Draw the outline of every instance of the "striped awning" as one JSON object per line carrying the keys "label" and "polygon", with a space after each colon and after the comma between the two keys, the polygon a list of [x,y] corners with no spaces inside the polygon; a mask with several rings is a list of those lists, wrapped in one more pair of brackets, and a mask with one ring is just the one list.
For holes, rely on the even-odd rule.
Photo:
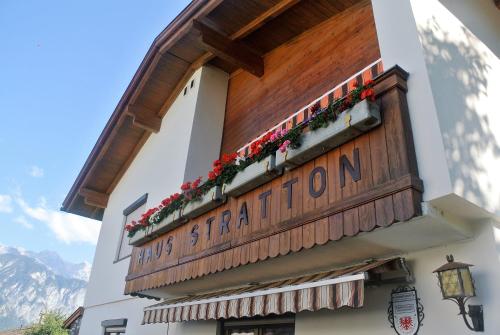
{"label": "striped awning", "polygon": [[178,322],[198,320],[223,319],[286,314],[284,313],[297,313],[303,311],[316,311],[322,309],[334,310],[343,307],[359,308],[363,306],[364,300],[364,284],[369,272],[380,273],[388,269],[405,267],[403,259],[399,258],[385,259],[321,273],[261,284],[248,285],[243,287],[167,300],[161,303],[146,307],[144,311],[143,324]]}

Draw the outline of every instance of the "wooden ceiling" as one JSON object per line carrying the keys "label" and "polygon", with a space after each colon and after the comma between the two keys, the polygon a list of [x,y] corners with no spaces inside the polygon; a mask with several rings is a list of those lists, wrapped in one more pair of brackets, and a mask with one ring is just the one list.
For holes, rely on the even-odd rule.
{"label": "wooden ceiling", "polygon": [[150,134],[160,131],[161,120],[196,69],[205,64],[210,64],[230,73],[240,69],[259,77],[265,73],[263,55],[355,4],[364,0],[193,0],[160,34],[153,43],[99,138],[65,200],[61,210],[92,218],[101,220],[110,194]]}

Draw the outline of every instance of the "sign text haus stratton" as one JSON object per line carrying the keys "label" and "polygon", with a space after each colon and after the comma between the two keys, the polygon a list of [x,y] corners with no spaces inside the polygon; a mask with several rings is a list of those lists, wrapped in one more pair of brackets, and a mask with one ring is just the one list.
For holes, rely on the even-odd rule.
{"label": "sign text haus stratton", "polygon": [[[196,246],[200,238],[211,239],[214,233],[220,235],[227,234],[233,229],[242,229],[242,225],[250,225],[253,218],[253,213],[249,214],[247,202],[243,200],[237,213],[233,213],[230,208],[223,210],[217,218],[214,213],[206,219],[205,224],[200,227],[198,223],[193,225],[187,236],[179,236],[179,238],[184,238],[189,240],[192,247]],[[283,183],[282,187],[286,200],[286,209],[293,211],[293,207],[299,205],[294,203],[294,192],[301,192],[298,196],[299,199],[305,196],[312,197],[311,201],[322,196],[326,190],[328,181],[326,167],[318,165],[312,169],[307,177],[307,195],[302,194],[304,191],[303,187],[297,187],[297,184],[304,185],[301,179],[301,174],[297,177],[292,177]],[[154,258],[159,259],[164,251],[169,255],[176,246],[174,235],[168,234],[165,238],[159,239],[156,243],[145,248],[141,248],[136,261],[140,264],[151,262]],[[345,154],[340,157],[338,176],[341,189],[345,187],[346,170],[354,182],[361,180],[359,148],[354,148],[353,153],[354,163],[351,163]],[[257,214],[260,220],[267,220],[273,195],[271,185],[268,190],[261,192],[258,196],[259,203],[254,205],[258,210]],[[235,227],[231,227],[231,222],[235,222]],[[238,216],[233,221],[232,219],[235,214]]]}
{"label": "sign text haus stratton", "polygon": [[375,229],[389,226],[395,222],[408,220],[421,214],[420,203],[423,190],[418,174],[406,101],[406,85],[407,73],[397,67],[386,72],[375,80],[374,88],[382,116],[382,125],[306,163],[239,197],[230,197],[226,203],[211,211],[191,220],[169,232],[133,249],[125,293],[136,293],[271,258],[352,236]]}

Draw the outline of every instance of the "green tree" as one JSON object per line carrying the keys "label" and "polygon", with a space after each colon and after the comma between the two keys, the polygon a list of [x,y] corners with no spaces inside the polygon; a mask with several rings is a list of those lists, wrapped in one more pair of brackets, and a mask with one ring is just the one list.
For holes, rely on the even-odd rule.
{"label": "green tree", "polygon": [[57,312],[48,312],[43,315],[40,323],[34,325],[25,332],[25,335],[67,335],[69,334],[67,330],[63,328],[63,324],[65,317],[61,314]]}

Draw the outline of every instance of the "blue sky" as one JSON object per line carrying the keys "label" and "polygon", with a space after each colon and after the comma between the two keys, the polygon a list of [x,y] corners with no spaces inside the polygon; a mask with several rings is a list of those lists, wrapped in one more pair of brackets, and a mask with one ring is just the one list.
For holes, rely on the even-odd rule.
{"label": "blue sky", "polygon": [[145,1],[119,0],[93,0],[79,1],[57,0],[0,0],[0,244],[21,247],[36,251],[47,249],[56,251],[64,258],[72,262],[92,261],[100,223],[60,212],[59,207],[108,119],[156,35],[187,5],[190,1],[152,0]]}

